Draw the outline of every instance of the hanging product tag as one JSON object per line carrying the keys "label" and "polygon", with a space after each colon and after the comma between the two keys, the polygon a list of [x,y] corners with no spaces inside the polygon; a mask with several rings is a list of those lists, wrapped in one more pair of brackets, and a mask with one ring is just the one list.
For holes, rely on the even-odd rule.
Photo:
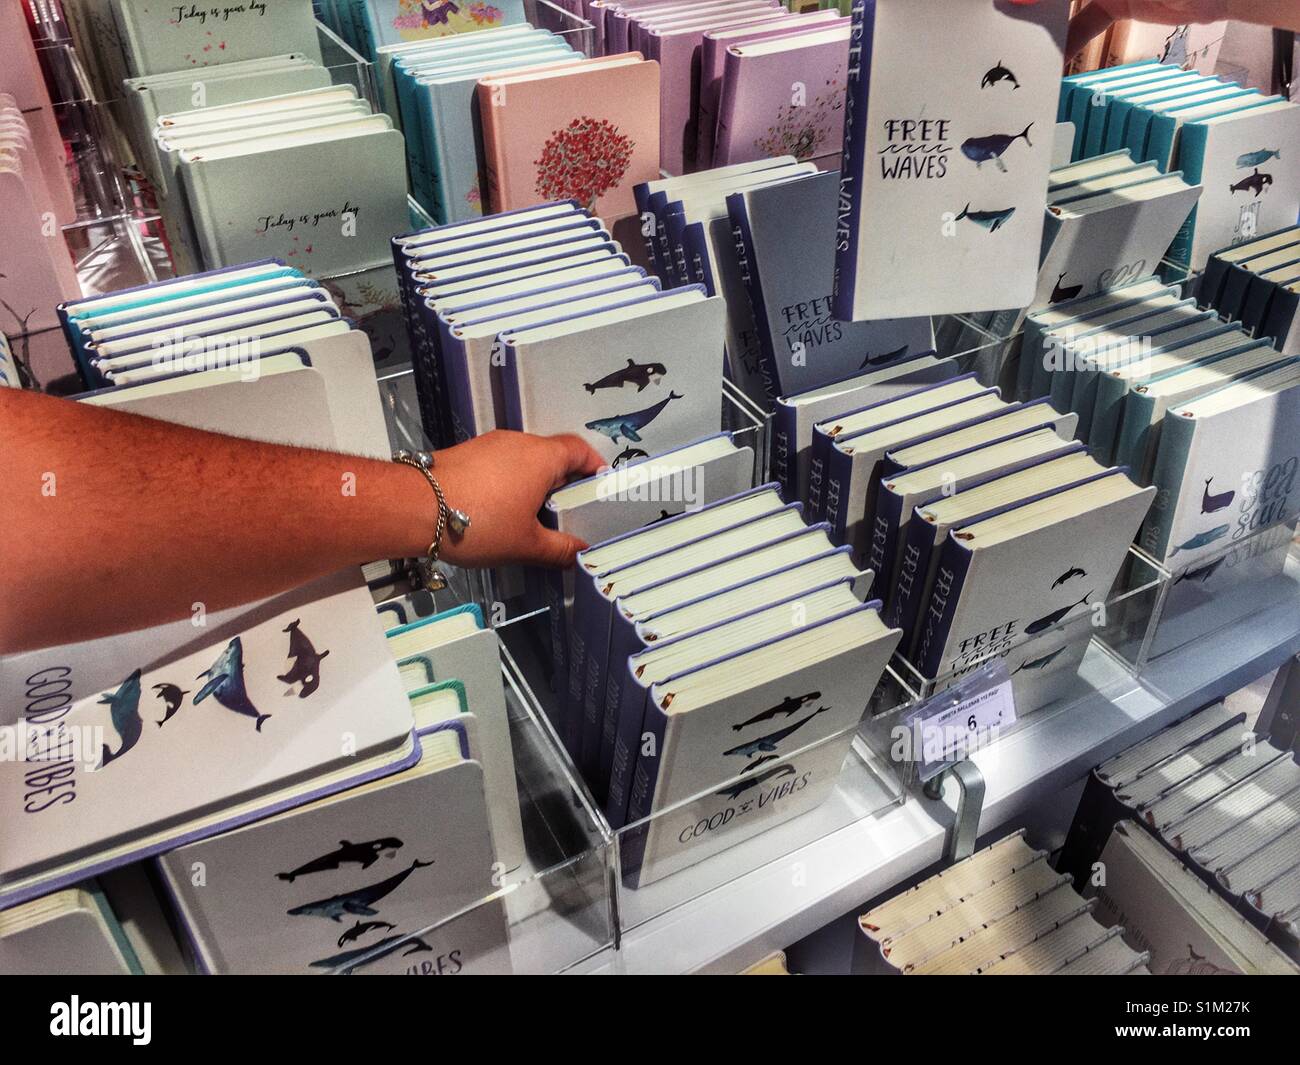
{"label": "hanging product tag", "polygon": [[1016,720],[1014,697],[1011,681],[1004,662],[999,658],[973,671],[951,687],[926,699],[906,713],[901,723],[907,731],[912,753],[911,760],[918,763],[920,780],[925,782],[994,740]]}

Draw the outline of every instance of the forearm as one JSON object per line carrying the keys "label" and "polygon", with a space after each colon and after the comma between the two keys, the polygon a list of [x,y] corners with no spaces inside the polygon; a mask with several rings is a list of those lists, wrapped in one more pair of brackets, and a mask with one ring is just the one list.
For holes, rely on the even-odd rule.
{"label": "forearm", "polygon": [[5,596],[0,613],[0,652],[84,639],[188,616],[200,605],[208,612],[265,597],[330,572],[378,558],[420,555],[428,546],[434,527],[434,497],[418,470],[388,462],[241,440],[63,400],[0,389],[0,488],[6,513],[6,544],[0,555]]}

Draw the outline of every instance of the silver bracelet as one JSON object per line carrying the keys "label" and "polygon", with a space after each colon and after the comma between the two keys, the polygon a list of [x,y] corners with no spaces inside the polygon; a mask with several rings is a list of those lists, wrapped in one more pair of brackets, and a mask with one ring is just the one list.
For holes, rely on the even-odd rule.
{"label": "silver bracelet", "polygon": [[457,539],[470,527],[471,519],[465,512],[449,506],[440,485],[433,474],[434,459],[431,453],[401,449],[392,454],[393,461],[413,467],[422,473],[434,491],[438,509],[434,536],[428,549],[426,559],[420,560],[420,570],[426,586],[434,590],[445,587],[447,582],[445,575],[433,568],[438,561],[444,534],[448,528]]}

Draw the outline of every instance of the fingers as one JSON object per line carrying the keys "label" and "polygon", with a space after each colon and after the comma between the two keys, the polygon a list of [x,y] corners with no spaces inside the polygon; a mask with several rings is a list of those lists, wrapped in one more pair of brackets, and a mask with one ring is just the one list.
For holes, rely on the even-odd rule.
{"label": "fingers", "polygon": [[569,534],[547,529],[539,525],[532,560],[535,564],[550,568],[567,568],[573,565],[576,553],[588,547],[583,541]]}
{"label": "fingers", "polygon": [[563,485],[572,478],[592,476],[605,465],[604,460],[586,441],[574,434],[560,434],[547,438],[558,450],[559,461],[552,487],[557,488]]}

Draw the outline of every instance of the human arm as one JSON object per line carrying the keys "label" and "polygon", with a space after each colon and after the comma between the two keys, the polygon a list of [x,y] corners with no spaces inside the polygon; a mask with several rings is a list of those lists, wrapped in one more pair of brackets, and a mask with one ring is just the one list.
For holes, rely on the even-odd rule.
{"label": "human arm", "polygon": [[[29,392],[0,388],[0,503],[7,543],[0,552],[0,653],[87,639],[189,616],[198,603],[208,612],[267,597],[325,574],[375,559],[422,556],[432,541],[437,511],[435,497],[420,471],[397,463],[239,439]],[[441,558],[463,566],[486,566],[511,562],[567,566],[582,543],[541,526],[536,515],[548,492],[574,477],[593,474],[603,460],[579,437],[494,432],[436,453],[434,472],[450,505],[469,513],[473,522],[462,538],[444,537]]]}
{"label": "human arm", "polygon": [[1231,19],[1300,32],[1300,3],[1295,0],[1092,0],[1070,22],[1066,51],[1067,58],[1072,58],[1090,41],[1117,20],[1130,19],[1159,24],[1207,23],[1227,19]]}

